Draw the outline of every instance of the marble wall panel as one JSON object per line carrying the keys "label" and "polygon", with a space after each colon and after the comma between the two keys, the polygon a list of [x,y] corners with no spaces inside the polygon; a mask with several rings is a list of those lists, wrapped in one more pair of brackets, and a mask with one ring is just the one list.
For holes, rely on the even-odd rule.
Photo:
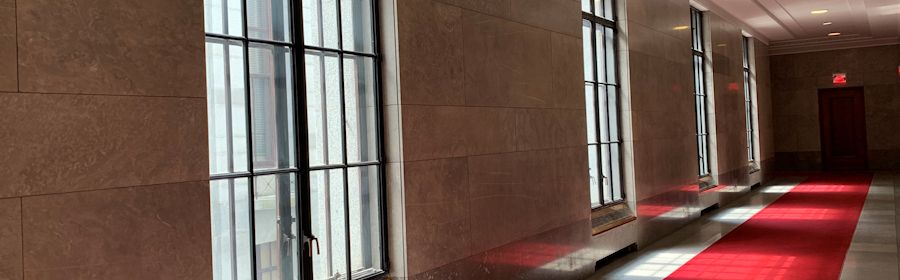
{"label": "marble wall panel", "polygon": [[209,215],[209,194],[207,181],[164,185],[126,188],[28,197],[22,199],[25,279],[212,279],[211,263]]}
{"label": "marble wall panel", "polygon": [[0,3],[0,91],[15,91],[18,89],[17,57],[16,32],[16,12],[15,8],[16,4],[16,0],[2,0]]}
{"label": "marble wall panel", "polygon": [[556,97],[552,91],[553,79],[550,32],[542,29],[470,11],[464,11],[463,19],[464,63],[466,104],[472,106],[523,107],[538,107],[543,105],[551,98]]}
{"label": "marble wall panel", "polygon": [[465,157],[423,161],[407,162],[404,169],[406,201],[406,222],[413,226],[407,227],[408,265],[410,275],[414,275],[472,255],[472,229],[470,219],[470,193],[468,171],[468,163]]}
{"label": "marble wall panel", "polygon": [[422,0],[413,0],[409,1],[397,1],[398,48],[403,57],[399,61],[400,82],[402,86],[402,104],[456,105],[464,105],[466,96],[462,90],[463,82],[462,9],[434,1]]}
{"label": "marble wall panel", "polygon": [[202,99],[87,95],[0,93],[0,126],[5,128],[0,133],[0,150],[6,157],[4,168],[0,170],[0,197],[21,196],[140,185],[203,180],[208,179],[208,151],[206,135],[206,101]]}
{"label": "marble wall panel", "polygon": [[81,93],[115,95],[205,97],[204,58],[203,3],[199,1],[152,1],[132,0],[114,1],[35,0],[17,2],[16,13],[18,36],[18,66],[20,90],[26,92],[59,93]]}
{"label": "marble wall panel", "polygon": [[0,264],[0,279],[5,280],[18,280],[23,279],[22,262],[22,224],[21,199],[15,198],[9,199],[0,199],[0,260],[4,260]]}

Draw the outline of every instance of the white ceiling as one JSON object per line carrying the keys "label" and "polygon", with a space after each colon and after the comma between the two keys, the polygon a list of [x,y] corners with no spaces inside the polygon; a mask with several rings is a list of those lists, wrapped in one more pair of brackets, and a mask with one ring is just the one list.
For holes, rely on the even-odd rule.
{"label": "white ceiling", "polygon": [[[896,42],[900,34],[900,0],[706,0],[698,1],[724,11],[743,23],[751,32],[774,45],[815,44],[828,44],[834,42],[856,42],[854,44],[872,44],[872,42]],[[827,14],[813,15],[811,10],[829,9]],[[836,37],[827,37],[829,32],[839,32],[843,35]],[[824,26],[822,22],[832,22],[832,25]]]}

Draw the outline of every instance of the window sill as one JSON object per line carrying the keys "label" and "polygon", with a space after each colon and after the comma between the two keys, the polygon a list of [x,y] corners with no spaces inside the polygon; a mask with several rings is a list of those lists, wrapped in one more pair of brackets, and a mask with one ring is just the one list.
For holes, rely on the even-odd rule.
{"label": "window sill", "polygon": [[750,168],[749,174],[753,174],[760,171],[761,169],[758,163],[754,161],[749,163],[749,170]]}
{"label": "window sill", "polygon": [[609,205],[602,208],[592,209],[591,216],[592,235],[597,235],[637,219],[624,201],[618,203]]}
{"label": "window sill", "polygon": [[698,186],[699,190],[701,193],[712,189],[718,186],[714,184],[713,183],[713,179],[711,175],[707,175],[698,179]]}

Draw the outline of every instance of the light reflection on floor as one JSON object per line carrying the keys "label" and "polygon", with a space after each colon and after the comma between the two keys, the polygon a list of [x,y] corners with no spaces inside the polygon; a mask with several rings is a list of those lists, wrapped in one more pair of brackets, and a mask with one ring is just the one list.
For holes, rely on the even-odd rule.
{"label": "light reflection on floor", "polygon": [[[767,186],[733,203],[734,207],[726,206],[703,217],[682,229],[636,253],[631,254],[603,268],[589,279],[611,279],[634,280],[664,279],[736,227],[755,215],[783,194],[793,190],[802,178],[794,178],[777,185]],[[843,267],[842,280],[861,279],[900,279],[900,270],[898,266],[897,232],[882,232],[889,228],[896,228],[895,211],[900,211],[895,204],[895,188],[900,187],[900,173],[876,175],[860,217],[860,221]],[[715,260],[704,262],[721,264],[696,268],[696,279],[781,279],[787,268],[795,264],[797,256],[737,254],[715,256]],[[757,218],[797,220],[834,218],[827,210],[815,208],[793,208],[775,212],[767,211],[767,216]],[[835,192],[840,190],[840,186],[807,188],[795,190],[801,192]],[[764,261],[764,270],[747,271],[748,264],[757,267]]]}
{"label": "light reflection on floor", "polygon": [[[726,234],[770,204],[783,194],[790,192],[803,178],[793,178],[782,183],[764,187],[758,192],[740,199],[732,204],[743,206],[731,208],[726,206],[710,215],[688,225],[684,228],[638,252],[611,264],[597,272],[591,279],[623,279],[636,280],[663,279],[682,266],[706,248],[717,241]],[[727,277],[738,268],[715,267],[707,269],[718,270],[722,272],[707,271],[703,273],[716,273],[720,277]],[[787,261],[789,256],[781,256],[783,260]],[[763,256],[747,256],[751,258],[758,258]]]}

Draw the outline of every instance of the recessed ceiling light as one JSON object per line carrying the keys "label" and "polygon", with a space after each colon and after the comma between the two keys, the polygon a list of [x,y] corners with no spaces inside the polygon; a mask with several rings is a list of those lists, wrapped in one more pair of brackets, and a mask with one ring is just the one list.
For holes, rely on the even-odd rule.
{"label": "recessed ceiling light", "polygon": [[827,34],[829,36],[839,36],[842,34],[839,32],[832,32]]}
{"label": "recessed ceiling light", "polygon": [[677,26],[672,29],[674,30],[684,30],[689,29],[689,26],[683,25],[681,26]]}
{"label": "recessed ceiling light", "polygon": [[830,22],[823,22],[822,25],[825,26],[831,25],[834,23],[832,22],[828,21]]}
{"label": "recessed ceiling light", "polygon": [[811,11],[811,14],[824,14],[829,12],[829,10],[825,9],[821,9],[823,10],[815,10]]}

